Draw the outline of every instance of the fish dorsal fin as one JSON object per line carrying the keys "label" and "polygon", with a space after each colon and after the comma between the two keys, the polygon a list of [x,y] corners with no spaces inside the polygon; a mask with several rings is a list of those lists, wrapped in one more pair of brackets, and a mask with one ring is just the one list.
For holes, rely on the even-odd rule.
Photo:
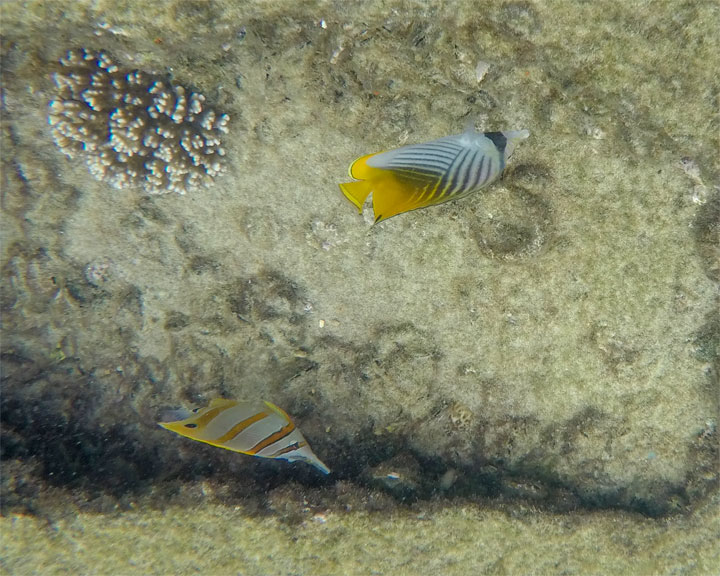
{"label": "fish dorsal fin", "polygon": [[230,399],[222,398],[214,398],[210,403],[207,408],[210,409],[210,408],[227,407],[233,406],[238,404],[238,401]]}
{"label": "fish dorsal fin", "polygon": [[279,416],[288,422],[291,422],[291,419],[287,413],[279,407],[268,401],[264,401],[264,403],[271,411]]}

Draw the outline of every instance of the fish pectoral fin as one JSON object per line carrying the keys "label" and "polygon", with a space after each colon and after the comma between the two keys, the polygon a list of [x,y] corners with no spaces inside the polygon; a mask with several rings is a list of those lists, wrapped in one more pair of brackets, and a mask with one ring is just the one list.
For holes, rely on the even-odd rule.
{"label": "fish pectoral fin", "polygon": [[340,188],[345,196],[349,200],[357,207],[359,212],[362,212],[362,208],[367,198],[372,191],[372,184],[368,181],[359,181],[355,182],[343,183],[339,184]]}

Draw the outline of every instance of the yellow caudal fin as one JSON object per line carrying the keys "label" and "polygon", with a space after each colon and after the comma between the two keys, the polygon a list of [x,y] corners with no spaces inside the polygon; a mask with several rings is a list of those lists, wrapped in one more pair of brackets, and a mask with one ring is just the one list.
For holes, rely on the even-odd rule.
{"label": "yellow caudal fin", "polygon": [[369,159],[381,153],[373,153],[361,157],[355,160],[351,165],[348,171],[350,177],[357,180],[366,180],[371,178],[378,173],[378,169],[370,166],[367,163]]}
{"label": "yellow caudal fin", "polygon": [[349,176],[359,181],[357,182],[343,183],[339,185],[345,196],[362,212],[362,208],[367,198],[373,190],[373,177],[382,172],[367,165],[367,160],[377,154],[369,154],[356,159],[351,165],[349,169]]}
{"label": "yellow caudal fin", "polygon": [[370,181],[356,181],[358,182],[341,183],[339,186],[346,198],[352,202],[357,207],[359,212],[362,212],[362,207],[372,190],[372,185]]}
{"label": "yellow caudal fin", "polygon": [[352,164],[349,170],[349,175],[359,181],[344,183],[339,185],[344,194],[361,212],[364,204],[371,193],[373,194],[373,207],[376,223],[400,213],[429,205],[435,202],[431,201],[432,194],[423,193],[437,184],[435,177],[425,177],[421,172],[410,176],[395,174],[392,170],[379,168],[368,165],[367,161],[378,154],[371,154],[359,158]]}

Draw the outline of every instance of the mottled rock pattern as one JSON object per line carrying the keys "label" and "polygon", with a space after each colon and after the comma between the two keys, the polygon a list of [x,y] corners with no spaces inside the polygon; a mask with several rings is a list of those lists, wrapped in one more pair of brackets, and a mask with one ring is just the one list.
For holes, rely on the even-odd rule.
{"label": "mottled rock pattern", "polygon": [[[572,11],[523,2],[493,4],[480,14],[470,3],[453,11],[412,3],[413,19],[377,3],[349,5],[342,13],[312,2],[266,8],[177,3],[168,11],[146,6],[122,27],[114,13],[86,6],[93,18],[70,7],[66,16],[85,45],[98,45],[145,70],[173,66],[175,76],[212,91],[237,122],[237,137],[224,144],[230,175],[199,195],[149,197],[135,193],[104,195],[105,183],[78,177],[54,151],[46,120],[46,103],[55,89],[46,75],[67,45],[51,27],[40,38],[14,33],[3,44],[3,224],[2,228],[3,428],[14,440],[2,446],[6,459],[36,458],[62,482],[105,479],[119,493],[168,478],[245,473],[262,488],[293,476],[311,484],[316,478],[296,467],[269,466],[207,448],[174,444],[154,423],[162,407],[223,396],[268,398],[290,411],[320,457],[344,480],[363,481],[399,458],[415,462],[415,494],[467,494],[516,499],[566,509],[580,505],[623,507],[658,515],[692,506],[717,487],[718,354],[717,283],[718,132],[713,123],[718,49],[711,5],[677,5],[677,10],[650,14],[618,3],[582,4]],[[502,180],[482,195],[400,217],[370,229],[336,189],[352,159],[363,153],[457,132],[469,116],[485,129],[525,126],[533,133]],[[41,27],[49,15],[29,11],[14,17]],[[102,454],[111,454],[107,475],[92,476]],[[704,190],[687,171],[687,156],[696,162]],[[479,59],[491,66],[479,85],[475,71]],[[604,25],[584,26],[601,14]]]}

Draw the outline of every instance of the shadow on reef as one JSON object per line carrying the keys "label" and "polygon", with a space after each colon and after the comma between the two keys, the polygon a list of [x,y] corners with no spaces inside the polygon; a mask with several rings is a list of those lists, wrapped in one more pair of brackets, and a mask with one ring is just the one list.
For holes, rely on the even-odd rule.
{"label": "shadow on reef", "polygon": [[[100,401],[104,385],[80,371],[71,358],[33,371],[31,362],[15,352],[2,354],[3,395],[0,409],[3,441],[0,450],[3,468],[2,511],[15,508],[34,513],[43,508],[41,495],[49,489],[72,492],[77,506],[105,512],[141,498],[147,506],[163,508],[167,503],[212,497],[225,504],[242,506],[246,512],[261,514],[281,512],[292,519],[303,502],[314,498],[318,506],[356,507],[360,504],[377,511],[424,500],[451,503],[453,499],[482,499],[491,505],[517,501],[558,512],[582,508],[628,508],[649,516],[658,516],[683,509],[696,496],[674,486],[661,491],[663,499],[631,499],[610,489],[602,493],[564,484],[529,462],[526,470],[507,470],[501,462],[479,461],[469,466],[453,468],[439,458],[425,458],[409,449],[402,437],[378,438],[370,426],[352,439],[323,445],[323,453],[332,454],[333,475],[325,478],[306,465],[252,458],[197,443],[175,443],[163,431],[154,429],[154,420],[138,414],[130,403],[119,403],[112,408],[115,418],[128,424],[107,426],[103,424],[105,408]],[[673,502],[683,504],[673,509]]]}
{"label": "shadow on reef", "polygon": [[[378,327],[369,342],[359,344],[311,336],[304,289],[277,271],[267,270],[258,276],[234,279],[217,284],[216,306],[209,317],[191,317],[178,312],[168,312],[164,322],[172,344],[167,363],[140,354],[132,336],[142,330],[144,318],[143,294],[134,286],[121,283],[114,291],[91,284],[80,265],[59,264],[49,251],[18,247],[2,291],[3,323],[8,332],[0,362],[3,392],[0,401],[2,506],[32,510],[47,487],[78,492],[79,505],[96,500],[120,505],[146,494],[147,505],[161,507],[194,491],[212,490],[221,503],[236,503],[259,513],[273,509],[269,495],[292,490],[323,492],[322,501],[329,503],[337,490],[366,490],[373,509],[428,499],[481,498],[496,502],[520,501],[562,512],[578,507],[629,509],[653,516],[684,510],[714,489],[712,467],[718,456],[717,436],[710,428],[693,441],[695,467],[680,484],[620,486],[604,475],[600,464],[582,460],[575,478],[560,478],[547,452],[540,450],[512,461],[490,456],[504,451],[484,448],[477,440],[493,432],[495,447],[513,444],[518,428],[543,435],[543,446],[553,445],[568,459],[585,430],[604,430],[616,423],[612,415],[584,411],[571,420],[539,431],[537,421],[467,419],[463,406],[439,394],[434,386],[442,353],[432,336],[410,323]],[[226,385],[231,382],[254,382],[273,374],[267,390],[291,413],[315,450],[334,471],[328,479],[305,465],[256,459],[173,437],[157,426],[159,402],[170,398],[199,404],[219,395],[235,396],[247,391]],[[417,422],[406,416],[336,408],[372,402],[375,407],[398,406],[409,392],[407,382],[424,391],[421,400],[429,405],[429,418]],[[695,336],[699,354],[717,370],[717,319],[711,317]],[[231,336],[244,347],[225,362],[215,346],[197,337],[197,327]],[[194,255],[191,230],[180,231],[175,239],[190,258]],[[436,445],[438,458],[422,453],[423,444]],[[317,379],[335,384],[324,389],[313,386]],[[98,341],[92,337],[100,330],[113,336]],[[40,312],[50,319],[37,325],[33,320]],[[345,438],[325,431],[352,430]],[[530,210],[531,221],[546,212]],[[446,439],[428,444],[428,435]],[[703,229],[712,230],[711,217]]]}
{"label": "shadow on reef", "polygon": [[119,404],[112,407],[115,414],[128,412],[125,425],[104,426],[102,422],[103,407],[101,401],[102,385],[91,376],[81,372],[72,360],[62,360],[43,369],[32,369],[30,360],[14,352],[2,353],[2,376],[3,394],[0,403],[0,421],[3,431],[3,441],[0,447],[0,456],[3,461],[33,459],[41,464],[41,474],[48,482],[59,485],[95,487],[117,495],[134,488],[158,474],[161,463],[157,449],[143,440],[135,423],[137,416],[131,419],[129,409]]}
{"label": "shadow on reef", "polygon": [[720,189],[718,189],[705,204],[699,208],[693,226],[697,253],[709,278],[715,282],[720,282],[720,243],[718,239],[720,235]]}

